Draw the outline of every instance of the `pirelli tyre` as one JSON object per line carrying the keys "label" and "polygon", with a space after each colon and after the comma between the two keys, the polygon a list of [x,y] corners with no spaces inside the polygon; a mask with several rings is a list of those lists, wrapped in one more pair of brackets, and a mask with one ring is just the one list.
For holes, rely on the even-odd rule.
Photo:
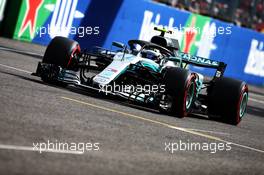
{"label": "pirelli tyre", "polygon": [[195,99],[196,95],[196,86],[195,81],[196,77],[195,74],[194,74],[189,71],[185,69],[174,67],[169,67],[164,70],[163,77],[163,85],[164,83],[166,89],[164,94],[162,97],[160,104],[160,112],[165,113],[176,116],[181,118],[187,116],[187,115],[190,111]]}
{"label": "pirelli tyre", "polygon": [[74,60],[76,54],[79,54],[81,51],[79,44],[76,41],[68,39],[68,38],[58,36],[53,39],[52,40],[48,46],[45,52],[42,62],[45,63],[53,64],[59,66],[63,68],[72,69],[74,69],[74,65],[76,62],[76,60]]}
{"label": "pirelli tyre", "polygon": [[248,98],[248,87],[246,83],[245,82],[229,78],[223,77],[221,78],[216,80],[212,86],[209,90],[208,95],[209,99],[208,104],[208,110],[209,116],[220,116],[223,121],[230,124],[235,125],[239,124],[243,116],[245,115]]}

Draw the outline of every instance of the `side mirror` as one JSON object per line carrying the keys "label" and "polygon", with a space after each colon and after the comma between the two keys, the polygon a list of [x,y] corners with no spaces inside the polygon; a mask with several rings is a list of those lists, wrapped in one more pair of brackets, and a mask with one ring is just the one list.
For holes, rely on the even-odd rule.
{"label": "side mirror", "polygon": [[118,42],[114,42],[116,41],[112,42],[112,45],[119,48],[124,49],[126,48],[125,44]]}

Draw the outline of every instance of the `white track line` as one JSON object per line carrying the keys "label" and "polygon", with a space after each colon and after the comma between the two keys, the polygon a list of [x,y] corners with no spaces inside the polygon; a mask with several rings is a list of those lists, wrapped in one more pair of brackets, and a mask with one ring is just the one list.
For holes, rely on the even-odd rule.
{"label": "white track line", "polygon": [[262,104],[264,104],[264,101],[252,98],[249,98],[250,101],[256,102]]}
{"label": "white track line", "polygon": [[20,50],[16,49],[9,48],[5,47],[1,47],[0,45],[0,50],[6,51],[13,52],[21,54],[25,54],[33,56],[42,57],[43,57],[43,54],[33,52]]}
{"label": "white track line", "polygon": [[[34,147],[24,146],[8,145],[0,144],[0,149],[10,150],[25,151],[39,152],[40,154],[40,151],[36,149],[32,148]],[[68,154],[75,154],[79,155],[84,153],[80,151],[63,150],[50,149],[47,149],[45,150],[41,150],[41,152],[57,153]]]}
{"label": "white track line", "polygon": [[26,73],[31,74],[32,72],[25,70],[17,68],[14,67],[1,64],[0,65],[0,66],[11,69],[22,72]]}
{"label": "white track line", "polygon": [[193,131],[203,132],[208,133],[214,134],[225,135],[230,135],[230,133],[219,132],[215,131],[204,130],[200,129],[186,128],[187,129]]}
{"label": "white track line", "polygon": [[62,98],[66,100],[67,100],[84,105],[85,105],[107,111],[114,113],[120,114],[120,116],[124,116],[138,120],[144,121],[147,122],[169,128],[184,132],[186,132],[186,133],[198,136],[217,141],[222,142],[229,143],[238,147],[248,149],[256,152],[263,153],[264,153],[264,150],[259,149],[248,146],[243,145],[225,140],[215,136],[209,135],[186,128],[184,128],[172,125],[172,124],[165,123],[161,121],[155,120],[132,114],[117,110],[118,109],[113,109],[106,107],[94,104],[93,104],[79,100],[70,98],[68,97],[60,97]]}
{"label": "white track line", "polygon": [[257,152],[262,153],[264,153],[264,150],[257,149],[252,147],[247,146],[235,143],[233,142],[225,141],[224,142],[232,144],[230,145],[235,145],[235,146],[247,149]]}
{"label": "white track line", "polygon": [[252,92],[249,92],[249,96],[257,97],[260,98],[264,98],[264,95],[256,94]]}

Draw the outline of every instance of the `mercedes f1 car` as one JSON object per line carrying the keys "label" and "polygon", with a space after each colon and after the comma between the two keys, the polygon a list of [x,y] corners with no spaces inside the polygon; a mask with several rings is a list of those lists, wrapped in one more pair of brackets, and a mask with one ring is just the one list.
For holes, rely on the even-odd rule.
{"label": "mercedes f1 car", "polygon": [[[206,115],[210,117],[215,117],[233,125],[237,125],[241,120],[245,113],[248,99],[248,87],[245,82],[225,77],[223,75],[227,65],[225,63],[184,53],[180,51],[178,41],[164,35],[170,32],[163,29],[154,28],[162,33],[153,37],[150,41],[134,40],[129,40],[128,45],[118,42],[113,42],[110,50],[99,47],[89,52],[85,51],[81,51],[79,44],[75,41],[62,37],[55,37],[48,46],[44,55],[42,62],[39,62],[35,75],[39,76],[44,82],[62,85],[75,85],[86,89],[95,90],[99,93],[109,94],[118,96],[139,104],[143,104],[159,110],[160,112],[179,117],[184,117],[191,113]],[[192,71],[188,69],[188,65],[193,65],[208,68],[215,69],[215,75],[209,79],[198,73]]]}

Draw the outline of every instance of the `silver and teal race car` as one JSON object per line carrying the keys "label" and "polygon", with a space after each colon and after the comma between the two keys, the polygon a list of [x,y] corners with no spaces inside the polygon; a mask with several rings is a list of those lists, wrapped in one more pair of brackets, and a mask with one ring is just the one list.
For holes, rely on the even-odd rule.
{"label": "silver and teal race car", "polygon": [[[44,82],[63,86],[72,85],[80,87],[100,93],[117,96],[128,100],[137,104],[151,107],[159,110],[160,112],[179,117],[184,117],[190,114],[201,114],[220,119],[225,122],[236,125],[240,122],[245,113],[248,99],[248,87],[245,82],[225,77],[223,75],[227,65],[225,63],[184,53],[180,51],[178,41],[164,35],[169,32],[163,29],[154,28],[162,33],[160,35],[152,37],[151,41],[134,40],[130,40],[127,45],[117,42],[113,42],[111,48],[116,48],[109,50],[103,48],[97,47],[91,52],[81,51],[79,44],[75,41],[62,37],[55,37],[48,46],[42,61],[38,65],[35,75],[39,76]],[[215,75],[209,78],[188,69],[189,64],[202,67],[215,69]]]}

